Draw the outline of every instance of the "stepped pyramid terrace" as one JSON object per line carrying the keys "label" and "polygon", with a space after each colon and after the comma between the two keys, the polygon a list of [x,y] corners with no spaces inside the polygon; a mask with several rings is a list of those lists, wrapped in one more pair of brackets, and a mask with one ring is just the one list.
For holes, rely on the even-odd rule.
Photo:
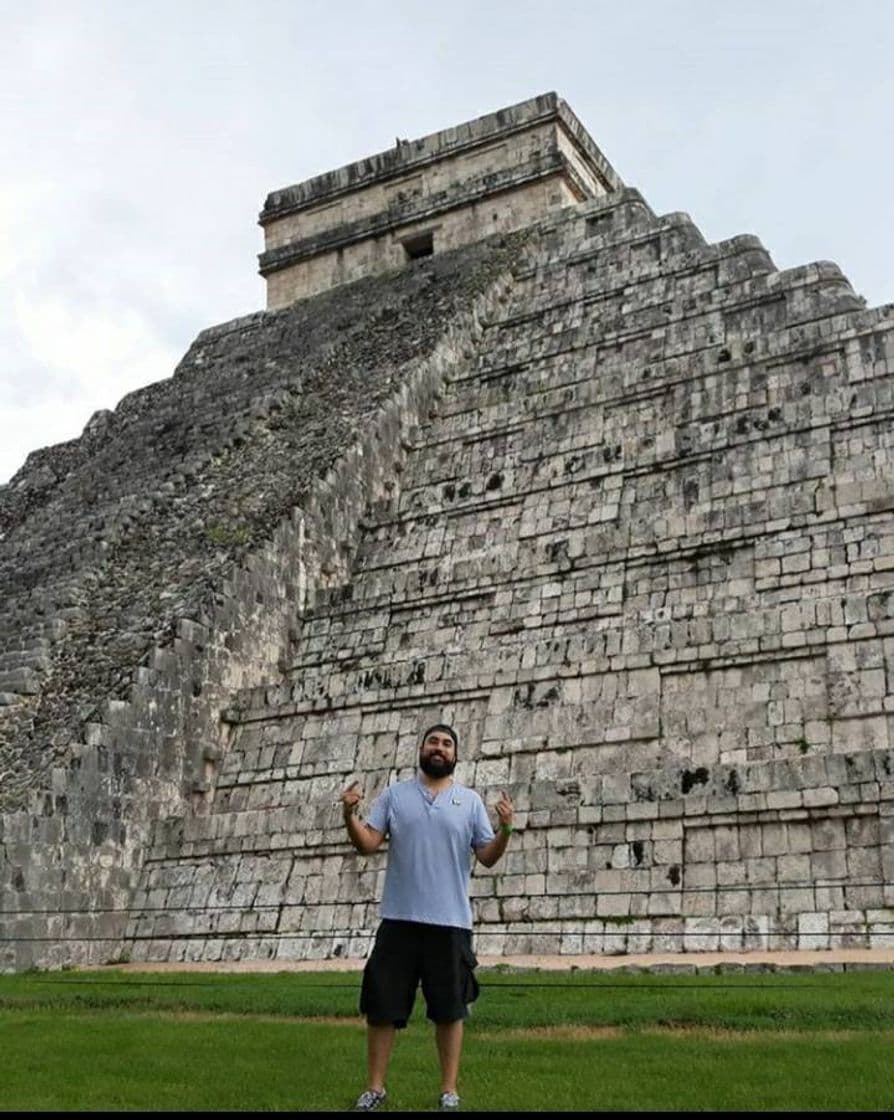
{"label": "stepped pyramid terrace", "polygon": [[444,719],[460,733],[460,778],[491,803],[504,788],[516,803],[518,832],[497,869],[475,868],[472,890],[479,953],[505,955],[891,946],[894,915],[894,307],[867,308],[835,264],[819,261],[781,272],[751,232],[711,245],[686,213],[655,214],[640,191],[625,184],[566,104],[550,93],[270,194],[261,213],[269,309],[202,331],[169,379],[132,393],[71,442],[32,453],[0,497],[0,968],[137,961],[362,958],[375,930],[385,856],[357,857],[342,826],[339,792],[357,778],[369,800],[390,781],[413,774],[420,730]]}

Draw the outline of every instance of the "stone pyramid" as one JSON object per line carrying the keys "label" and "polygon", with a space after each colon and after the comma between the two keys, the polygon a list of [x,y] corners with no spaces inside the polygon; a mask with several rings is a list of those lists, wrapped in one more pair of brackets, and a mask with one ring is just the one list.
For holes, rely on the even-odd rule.
{"label": "stone pyramid", "polygon": [[[34,454],[0,497],[3,522],[2,797],[3,960],[6,967],[113,959],[202,960],[363,957],[375,926],[384,857],[358,858],[347,845],[337,801],[340,789],[359,778],[368,800],[389,781],[412,774],[421,727],[444,718],[460,730],[461,778],[490,801],[505,788],[518,806],[520,830],[500,866],[472,877],[480,952],[517,954],[891,945],[894,924],[894,307],[867,310],[836,266],[825,262],[780,272],[753,235],[708,245],[686,214],[655,215],[638,192],[623,185],[587,136],[566,152],[576,121],[550,94],[330,176],[322,186],[270,196],[266,216],[421,173],[424,187],[385,206],[400,240],[360,207],[332,227],[268,248],[261,265],[276,279],[271,310],[203,333],[171,380],[133,394],[69,445]],[[454,146],[494,142],[503,148],[448,189],[442,163]],[[477,211],[494,199],[495,232],[442,215],[459,200]],[[531,154],[531,127],[548,119],[562,142]],[[412,259],[382,262],[366,242],[387,236]]]}

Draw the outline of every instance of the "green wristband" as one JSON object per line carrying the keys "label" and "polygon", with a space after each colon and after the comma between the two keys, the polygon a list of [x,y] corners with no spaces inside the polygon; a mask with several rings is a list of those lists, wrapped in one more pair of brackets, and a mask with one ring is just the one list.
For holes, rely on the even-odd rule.
{"label": "green wristband", "polygon": [[511,824],[501,823],[500,829],[503,834],[507,836],[511,835],[513,831],[513,827]]}

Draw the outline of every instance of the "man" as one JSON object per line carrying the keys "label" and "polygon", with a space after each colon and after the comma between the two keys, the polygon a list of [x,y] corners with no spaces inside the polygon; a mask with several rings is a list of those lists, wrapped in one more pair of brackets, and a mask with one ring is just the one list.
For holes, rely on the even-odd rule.
{"label": "man", "polygon": [[406,1026],[420,980],[429,1017],[434,1023],[441,1073],[440,1108],[450,1110],[460,1107],[456,1089],[465,1017],[479,990],[472,970],[477,964],[471,946],[471,910],[468,891],[472,850],[481,864],[491,868],[504,853],[512,830],[513,805],[505,792],[496,805],[500,828],[495,836],[481,798],[473,791],[454,782],[452,775],[457,761],[458,737],[451,727],[439,723],[425,732],[420,746],[418,777],[389,786],[373,804],[365,824],[356,813],[362,797],[357,781],[342,794],[345,821],[352,844],[361,854],[372,854],[389,837],[388,861],[381,910],[382,921],[363,978],[360,1009],[367,1019],[368,1085],[354,1107],[369,1112],[385,1100],[385,1077],[396,1031]]}

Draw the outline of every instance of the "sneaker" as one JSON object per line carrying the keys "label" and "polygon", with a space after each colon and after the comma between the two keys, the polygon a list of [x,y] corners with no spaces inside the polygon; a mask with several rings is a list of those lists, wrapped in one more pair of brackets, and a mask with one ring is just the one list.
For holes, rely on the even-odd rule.
{"label": "sneaker", "polygon": [[385,1090],[365,1090],[358,1098],[354,1106],[354,1111],[366,1112],[375,1110],[385,1098],[386,1094]]}
{"label": "sneaker", "polygon": [[450,1092],[444,1092],[440,1094],[439,1105],[440,1111],[449,1111],[458,1110],[460,1106],[460,1098],[456,1093]]}

